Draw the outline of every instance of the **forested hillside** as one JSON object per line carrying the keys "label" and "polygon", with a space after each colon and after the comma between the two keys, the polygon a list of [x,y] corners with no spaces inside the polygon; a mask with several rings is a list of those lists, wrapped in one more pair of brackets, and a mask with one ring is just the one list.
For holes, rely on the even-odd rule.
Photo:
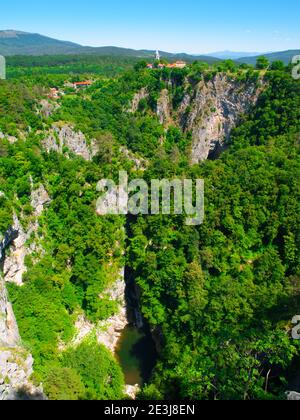
{"label": "forested hillside", "polygon": [[[275,64],[269,68],[238,66],[230,60],[212,65],[196,62],[183,69],[147,69],[145,62],[120,61],[120,68],[110,73],[110,61],[88,61],[78,58],[44,58],[40,60],[20,58],[10,61],[9,79],[0,83],[0,231],[4,235],[17,218],[28,236],[23,284],[6,283],[24,346],[34,357],[33,383],[42,384],[45,395],[51,399],[125,399],[123,373],[114,355],[97,340],[99,332],[96,328],[82,340],[74,341],[78,317],[95,326],[118,313],[118,304],[109,296],[123,266],[136,286],[142,316],[151,330],[158,352],[158,360],[151,379],[137,394],[142,399],[284,399],[290,379],[299,371],[299,342],[291,338],[292,318],[299,312],[300,298],[299,258],[300,100],[300,83],[292,78],[290,68]],[[185,226],[185,216],[96,216],[97,182],[104,178],[118,179],[118,171],[128,170],[130,178],[157,179],[189,178],[205,180],[205,221],[200,227]],[[42,186],[50,196],[39,215],[33,206],[32,195]],[[69,83],[88,79],[93,82],[88,88],[76,89]],[[50,88],[58,89],[58,98],[49,96]],[[204,149],[203,156],[194,156]],[[77,70],[70,75],[72,65]]]}

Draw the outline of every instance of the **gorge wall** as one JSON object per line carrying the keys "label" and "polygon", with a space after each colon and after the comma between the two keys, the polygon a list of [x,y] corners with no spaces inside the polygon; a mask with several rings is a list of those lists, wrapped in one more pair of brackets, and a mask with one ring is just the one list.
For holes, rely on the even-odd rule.
{"label": "gorge wall", "polygon": [[242,116],[248,112],[256,103],[260,94],[264,88],[264,82],[261,80],[255,81],[240,81],[235,79],[227,74],[219,73],[209,81],[203,80],[192,87],[190,83],[186,80],[185,94],[177,110],[173,109],[171,96],[167,89],[162,90],[157,103],[157,113],[160,123],[164,125],[166,129],[171,125],[177,126],[185,133],[190,132],[192,135],[192,143],[190,160],[192,164],[198,163],[221,151],[229,140],[232,129],[237,126]]}
{"label": "gorge wall", "polygon": [[[30,378],[33,372],[33,357],[26,351],[22,345],[17,324],[11,303],[9,302],[4,279],[2,275],[0,277],[0,400],[37,399],[45,399],[42,388],[33,385]],[[1,243],[0,248],[1,260],[3,261],[6,248],[18,237],[18,232],[11,227],[6,233],[4,238]]]}

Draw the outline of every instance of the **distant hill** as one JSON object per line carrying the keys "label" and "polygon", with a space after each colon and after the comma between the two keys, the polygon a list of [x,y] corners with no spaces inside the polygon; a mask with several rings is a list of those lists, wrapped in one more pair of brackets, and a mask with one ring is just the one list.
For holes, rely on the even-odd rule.
{"label": "distant hill", "polygon": [[237,60],[237,61],[241,63],[245,63],[255,65],[258,57],[262,55],[263,55],[271,62],[279,60],[283,61],[285,64],[289,64],[291,61],[293,56],[298,55],[300,55],[300,49],[296,50],[290,50],[281,52],[277,52],[266,54],[259,54],[258,56],[248,57],[243,57]]}
{"label": "distant hill", "polygon": [[242,58],[248,57],[252,57],[256,56],[261,55],[261,53],[255,52],[240,52],[226,51],[222,51],[220,52],[210,53],[206,55],[212,57],[214,57],[222,60],[226,60],[229,59],[236,60]]}
{"label": "distant hill", "polygon": [[[96,47],[84,46],[71,42],[58,40],[42,35],[13,30],[4,30],[0,32],[0,54],[6,56],[13,56],[20,55],[27,56],[56,55],[81,55],[85,54],[89,55],[122,57],[130,57],[144,59],[149,59],[153,58],[155,54],[155,50],[138,50],[123,48],[112,46]],[[210,64],[226,59],[232,59],[239,63],[255,64],[258,57],[263,54],[256,53],[249,53],[226,51],[213,53],[205,55],[190,55],[183,53],[175,54],[163,51],[160,51],[161,56],[170,60],[183,60],[190,62],[197,60],[206,62]],[[271,61],[281,60],[288,64],[294,55],[300,55],[300,50],[291,50],[289,51],[269,53],[264,55]]]}
{"label": "distant hill", "polygon": [[[34,56],[49,55],[71,55],[82,54],[125,57],[132,57],[149,59],[154,57],[155,51],[147,50],[138,50],[122,48],[112,46],[96,47],[83,46],[72,42],[58,40],[41,35],[12,30],[0,31],[0,54],[5,56],[26,55]],[[202,55],[196,56],[185,54],[174,54],[162,51],[160,52],[161,56],[172,60],[182,59],[189,61],[201,60],[210,63],[214,63],[220,60],[216,58]]]}

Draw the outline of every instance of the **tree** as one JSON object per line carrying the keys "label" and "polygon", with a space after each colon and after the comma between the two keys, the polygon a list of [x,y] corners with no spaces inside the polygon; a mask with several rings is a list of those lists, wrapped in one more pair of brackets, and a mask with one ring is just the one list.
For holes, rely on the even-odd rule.
{"label": "tree", "polygon": [[285,69],[285,65],[283,61],[279,60],[272,62],[271,65],[271,70],[282,71]]}
{"label": "tree", "polygon": [[44,390],[47,396],[51,400],[80,400],[84,397],[85,393],[85,388],[82,382],[79,374],[74,369],[61,367],[51,367],[46,377],[44,385]]}
{"label": "tree", "polygon": [[261,57],[258,57],[256,65],[256,68],[260,70],[263,70],[268,68],[270,64],[268,59],[264,56],[259,56]]}
{"label": "tree", "polygon": [[144,60],[142,60],[138,62],[134,67],[135,71],[137,71],[138,72],[147,68],[147,62]]}

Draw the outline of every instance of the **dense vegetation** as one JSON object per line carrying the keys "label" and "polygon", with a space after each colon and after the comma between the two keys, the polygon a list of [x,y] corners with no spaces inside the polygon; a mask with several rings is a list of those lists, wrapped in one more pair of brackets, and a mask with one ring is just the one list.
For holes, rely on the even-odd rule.
{"label": "dense vegetation", "polygon": [[[183,70],[146,70],[143,62],[116,78],[100,77],[93,63],[88,72],[94,73],[95,84],[75,95],[71,90],[58,101],[60,106],[48,118],[38,113],[40,99],[45,98],[50,86],[63,87],[69,64],[85,68],[86,63],[76,58],[61,58],[54,62],[48,57],[36,62],[31,57],[19,62],[11,74],[18,77],[0,84],[0,131],[22,138],[13,144],[7,140],[1,140],[0,153],[0,217],[0,229],[3,233],[11,223],[13,210],[20,216],[25,227],[32,219],[30,174],[35,187],[43,183],[52,198],[41,218],[37,238],[44,251],[27,258],[23,287],[8,286],[23,341],[35,358],[35,381],[43,381],[45,390],[51,399],[114,399],[122,397],[123,380],[121,370],[111,354],[91,337],[76,347],[71,344],[76,317],[83,313],[91,321],[105,320],[118,309],[105,292],[117,277],[124,260],[122,250],[125,245],[123,217],[97,217],[95,213],[96,185],[100,178],[116,177],[120,168],[129,170],[132,177],[142,176],[146,179],[182,177],[206,179],[206,216],[201,227],[187,227],[182,216],[130,217],[128,221],[126,262],[141,292],[141,307],[144,316],[160,339],[161,353],[151,381],[141,392],[140,398],[245,399],[272,399],[284,397],[291,364],[299,357],[299,345],[289,337],[290,322],[299,307],[299,188],[300,166],[299,156],[300,86],[290,75],[290,69],[278,64],[266,71],[266,63],[260,59],[257,70],[244,66],[238,67],[230,60],[211,67],[203,63],[196,63]],[[265,79],[266,87],[257,105],[233,132],[229,147],[218,160],[205,162],[194,166],[189,165],[190,133],[184,132],[175,124],[166,129],[159,123],[156,113],[157,100],[162,89],[168,89],[174,110],[178,108],[187,89],[192,90],[200,80],[212,80],[218,72],[226,72],[241,81]],[[90,163],[75,156],[68,160],[68,154],[45,153],[41,145],[42,132],[60,122],[67,122],[98,142],[99,152]],[[147,162],[145,171],[135,172],[130,157],[125,156],[120,145]],[[144,86],[149,95],[140,101],[136,112],[129,112],[131,99]],[[29,65],[44,68],[39,76],[26,72]],[[62,67],[62,76],[49,71],[60,59]],[[24,67],[26,77],[20,79]]]}
{"label": "dense vegetation", "polygon": [[[3,233],[11,223],[12,206],[19,215],[23,214],[22,220],[25,230],[31,220],[33,209],[30,204],[31,186],[27,175],[31,174],[35,188],[42,182],[47,188],[52,198],[51,203],[41,220],[37,239],[31,237],[30,241],[41,239],[41,243],[45,252],[41,255],[39,250],[25,260],[28,270],[24,277],[25,285],[21,288],[11,284],[9,289],[19,326],[24,342],[32,352],[35,359],[35,373],[37,381],[43,380],[47,389],[53,387],[52,380],[61,381],[64,376],[64,363],[58,350],[58,345],[67,346],[74,334],[74,323],[78,314],[83,310],[91,321],[106,319],[117,310],[116,304],[106,296],[106,290],[116,279],[121,265],[122,227],[124,223],[121,218],[107,219],[97,217],[94,210],[94,202],[96,198],[96,182],[106,174],[95,164],[86,162],[80,159],[70,160],[55,154],[48,155],[42,154],[35,140],[27,139],[26,143],[21,141],[11,145],[4,141],[2,145],[0,176],[0,190],[6,195],[0,199],[6,204],[1,207],[1,226]],[[90,353],[90,366],[84,375],[86,383],[86,392],[80,396],[103,398],[122,395],[122,379],[120,369],[104,349],[99,349],[99,356],[96,351],[83,350]],[[104,394],[101,386],[92,393],[89,375],[95,375],[96,365],[99,370],[104,369],[107,373],[113,375],[112,388],[107,387]],[[71,382],[68,386],[71,393],[73,386]],[[103,299],[96,299],[102,293]],[[56,373],[55,377],[51,373],[54,369]]]}
{"label": "dense vegetation", "polygon": [[7,76],[9,79],[16,78],[24,78],[24,76],[35,76],[33,77],[52,75],[62,75],[66,78],[71,75],[93,75],[111,77],[117,76],[126,70],[132,69],[138,60],[137,58],[123,57],[76,55],[60,55],[50,56],[40,56],[36,57],[32,56],[13,56],[7,58]]}

